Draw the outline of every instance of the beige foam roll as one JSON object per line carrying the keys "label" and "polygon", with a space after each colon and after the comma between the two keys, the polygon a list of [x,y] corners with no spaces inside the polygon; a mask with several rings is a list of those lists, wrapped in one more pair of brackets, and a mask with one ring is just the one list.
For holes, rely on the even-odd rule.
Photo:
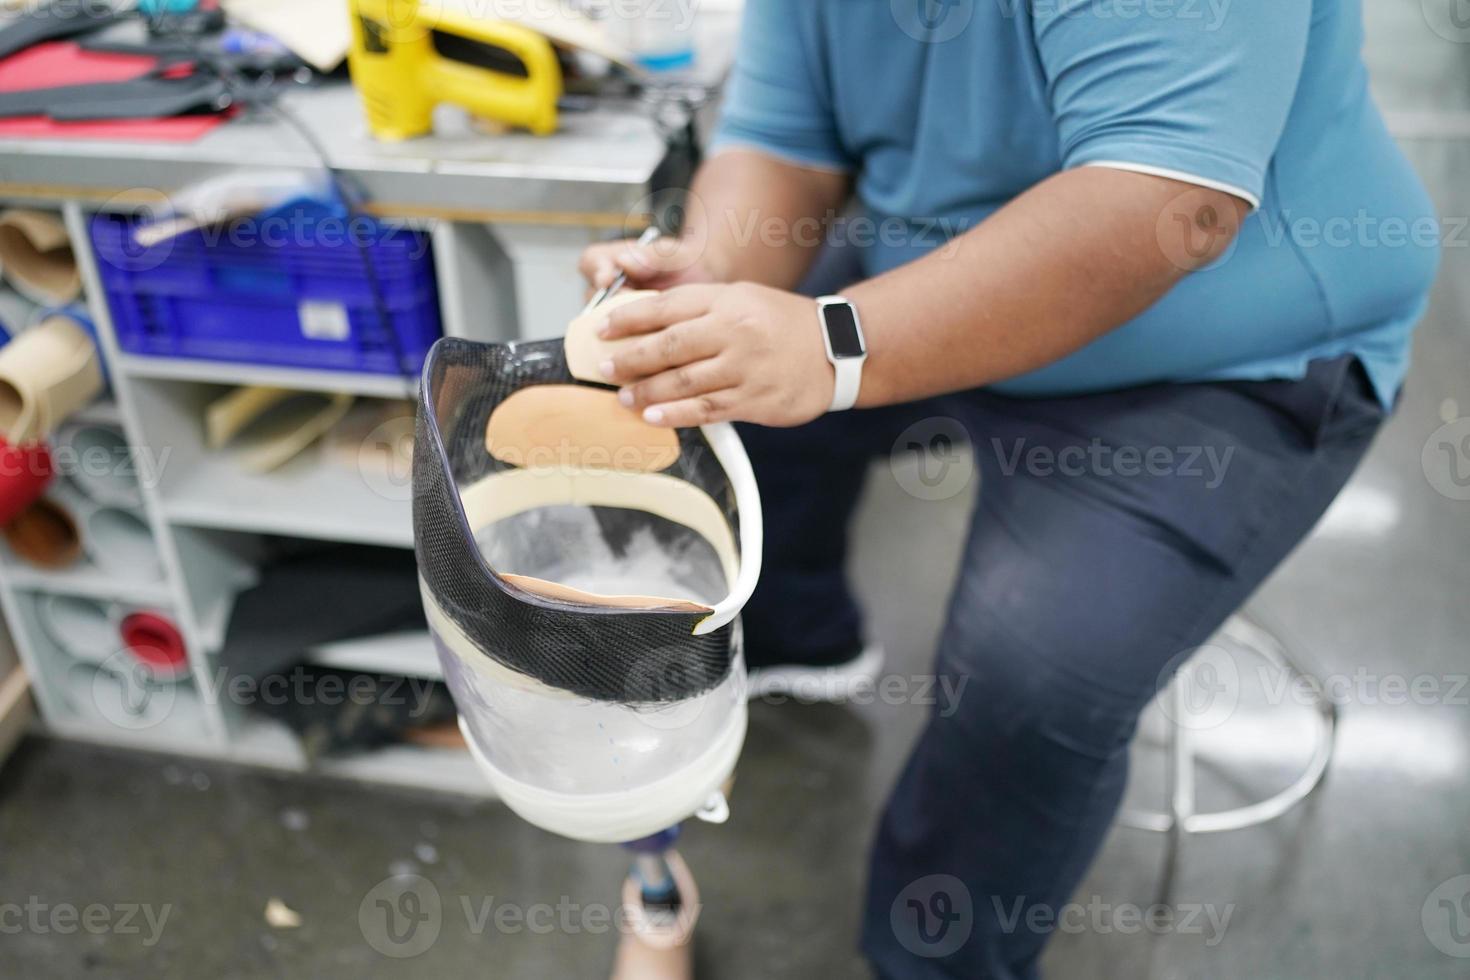
{"label": "beige foam roll", "polygon": [[594,383],[609,384],[599,371],[599,364],[622,349],[645,338],[641,335],[606,341],[596,335],[596,327],[609,311],[632,302],[657,295],[655,290],[625,290],[614,294],[595,307],[577,316],[569,323],[564,341],[564,350],[569,372],[573,378]]}
{"label": "beige foam roll", "polygon": [[96,346],[85,329],[69,318],[59,316],[51,318],[20,334],[0,350],[0,435],[13,445],[36,441],[47,437],[70,415],[93,400],[102,391],[104,382]]}
{"label": "beige foam roll", "polygon": [[25,297],[43,305],[64,305],[77,300],[81,291],[80,275],[65,226],[58,215],[43,211],[12,209],[0,213],[0,262],[5,276]]}

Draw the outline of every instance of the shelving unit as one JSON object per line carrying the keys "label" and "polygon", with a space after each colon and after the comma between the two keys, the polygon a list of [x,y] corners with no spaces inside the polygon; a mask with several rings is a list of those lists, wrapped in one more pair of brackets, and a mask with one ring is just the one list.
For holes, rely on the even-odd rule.
{"label": "shelving unit", "polygon": [[[250,167],[269,172],[319,173],[321,161],[294,130],[268,113],[245,113],[192,143],[0,138],[0,204],[61,210],[82,266],[85,296],[112,379],[113,396],[79,415],[121,429],[129,445],[168,460],[143,485],[141,513],[158,548],[165,575],[147,584],[89,567],[41,573],[0,552],[0,610],[11,627],[46,728],[65,737],[425,789],[486,796],[489,788],[466,753],[404,746],[332,762],[310,763],[295,735],[280,723],[234,706],[210,693],[235,597],[256,578],[249,541],[259,534],[278,534],[402,547],[412,546],[408,486],[375,484],[333,462],[301,458],[269,476],[247,476],[204,450],[198,410],[227,385],[258,384],[386,399],[414,397],[418,379],[136,355],[119,351],[86,229],[93,213],[150,203],[191,183]],[[614,104],[567,115],[551,140],[517,132],[483,138],[468,120],[440,113],[433,136],[394,145],[374,141],[362,122],[359,98],[348,85],[324,85],[291,92],[283,98],[382,218],[412,222],[430,235],[444,334],[485,341],[557,336],[583,303],[576,258],[584,246],[603,237],[638,233],[658,187],[684,183],[687,167],[648,107]],[[186,640],[192,675],[176,718],[148,727],[118,725],[74,707],[62,674],[69,664],[34,619],[33,598],[43,594],[65,594],[169,612]],[[309,659],[328,666],[433,679],[438,661],[425,634],[371,638],[309,650]],[[731,65],[738,15],[713,8],[698,18],[698,65],[687,81],[717,85]]]}
{"label": "shelving unit", "polygon": [[[110,395],[72,418],[119,429],[139,457],[142,517],[159,553],[163,576],[153,581],[82,563],[56,571],[28,566],[0,542],[0,609],[11,628],[45,726],[63,737],[482,797],[490,790],[465,751],[401,745],[345,757],[309,761],[296,735],[286,725],[229,701],[218,657],[237,595],[257,580],[250,543],[263,534],[412,548],[409,486],[365,479],[348,460],[311,450],[269,474],[249,473],[203,443],[203,408],[233,386],[255,384],[325,392],[346,392],[365,399],[412,399],[417,378],[138,355],[119,350],[87,232],[91,210],[80,200],[59,203],[82,273],[86,311],[93,320],[111,381]],[[141,698],[108,671],[70,655],[49,635],[36,610],[43,596],[75,596],[116,609],[161,611],[178,625],[188,648],[190,676],[153,694],[137,715],[124,702]],[[521,332],[516,290],[527,286],[497,239],[482,224],[419,220],[433,246],[445,333],[485,340],[508,339]],[[319,665],[419,679],[439,679],[439,666],[427,633],[406,633],[330,644],[308,652],[307,660]],[[566,298],[553,304],[538,298],[539,310],[575,307],[579,288],[569,267],[556,287]],[[563,243],[589,241],[600,232],[555,229]]]}

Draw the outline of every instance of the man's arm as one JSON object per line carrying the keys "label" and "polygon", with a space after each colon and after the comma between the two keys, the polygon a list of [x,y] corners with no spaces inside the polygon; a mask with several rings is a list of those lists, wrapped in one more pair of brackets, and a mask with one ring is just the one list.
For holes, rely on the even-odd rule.
{"label": "man's arm", "polygon": [[1209,264],[1226,250],[1250,205],[1230,194],[1159,177],[1099,167],[1087,167],[1061,172],[1028,190],[951,245],[846,291],[861,315],[869,349],[858,406],[879,406],[989,384],[1037,369],[1068,354],[1143,312],[1191,271]]}
{"label": "man's arm", "polygon": [[[1156,301],[1193,268],[1207,264],[1226,249],[1249,205],[1231,194],[1155,176],[1091,166],[1061,173],[1038,184],[944,249],[847,291],[863,318],[870,351],[858,405],[890,404],[991,383],[1044,365],[1121,325]],[[623,400],[657,424],[685,426],[732,418],[777,426],[802,424],[825,412],[834,387],[811,300],[767,285],[744,283],[733,286],[689,285],[611,311],[604,328],[606,338],[653,334],[603,365],[608,380],[624,385]],[[1186,232],[1199,248],[1174,247]]]}
{"label": "man's arm", "polygon": [[642,247],[629,240],[590,247],[582,256],[580,270],[593,286],[600,289],[624,271],[634,286],[659,289],[690,283],[747,281],[779,288],[794,288],[818,253],[829,217],[841,209],[849,194],[850,180],[844,173],[795,165],[743,147],[729,147],[707,160],[697,172],[686,203],[684,225],[677,240],[662,240]]}

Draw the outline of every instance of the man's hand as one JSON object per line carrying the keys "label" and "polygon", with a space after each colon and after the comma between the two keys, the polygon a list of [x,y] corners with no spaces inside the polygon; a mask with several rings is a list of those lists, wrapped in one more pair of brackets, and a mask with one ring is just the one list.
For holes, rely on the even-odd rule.
{"label": "man's hand", "polygon": [[643,338],[600,366],[607,380],[623,385],[618,397],[627,406],[641,410],[645,420],[655,425],[685,427],[720,421],[743,421],[782,427],[800,425],[819,417],[829,408],[835,385],[834,371],[826,358],[814,301],[779,289],[747,283],[724,285],[686,285],[612,310],[597,332],[606,339],[639,336]]}
{"label": "man's hand", "polygon": [[715,282],[716,278],[705,259],[703,244],[684,239],[661,238],[642,246],[632,239],[594,244],[583,251],[579,262],[579,271],[590,285],[589,292],[606,287],[621,273],[626,273],[629,284],[635,288],[665,290],[679,285]]}

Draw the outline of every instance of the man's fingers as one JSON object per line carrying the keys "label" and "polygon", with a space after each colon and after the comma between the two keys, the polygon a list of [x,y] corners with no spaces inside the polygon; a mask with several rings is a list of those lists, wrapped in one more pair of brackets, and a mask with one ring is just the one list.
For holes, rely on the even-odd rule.
{"label": "man's fingers", "polygon": [[598,332],[605,340],[653,332],[683,321],[692,320],[708,312],[713,295],[712,288],[707,286],[680,286],[652,297],[628,303],[609,312]]}
{"label": "man's fingers", "polygon": [[689,398],[647,407],[643,412],[643,419],[653,425],[668,427],[691,427],[716,422],[731,420],[739,398],[738,390],[730,388]]}
{"label": "man's fingers", "polygon": [[619,271],[619,266],[614,260],[615,246],[602,245],[590,247],[579,256],[578,269],[583,278],[595,288],[599,289],[604,287],[616,277]]}
{"label": "man's fingers", "polygon": [[648,406],[675,401],[722,390],[738,383],[739,377],[724,358],[709,358],[669,369],[624,388],[619,392],[619,399],[626,406],[640,409]]}
{"label": "man's fingers", "polygon": [[723,349],[724,340],[713,317],[703,316],[668,327],[630,344],[600,366],[603,375],[609,382],[622,383],[633,382],[713,356]]}

